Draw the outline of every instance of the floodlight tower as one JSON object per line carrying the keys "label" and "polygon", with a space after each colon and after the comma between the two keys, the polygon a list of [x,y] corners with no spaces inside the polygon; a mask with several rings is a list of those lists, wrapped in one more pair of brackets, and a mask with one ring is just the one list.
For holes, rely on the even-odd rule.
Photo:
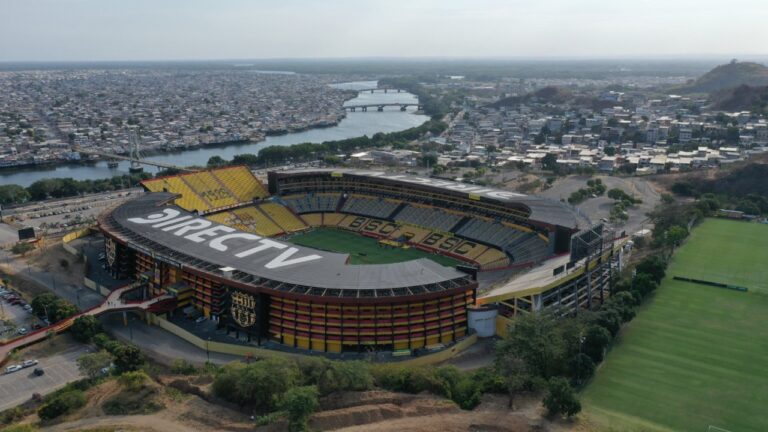
{"label": "floodlight tower", "polygon": [[140,139],[137,131],[134,127],[129,130],[129,135],[130,155],[129,153],[131,159],[129,171],[131,173],[138,173],[143,172],[143,168],[140,162],[142,158],[140,151]]}

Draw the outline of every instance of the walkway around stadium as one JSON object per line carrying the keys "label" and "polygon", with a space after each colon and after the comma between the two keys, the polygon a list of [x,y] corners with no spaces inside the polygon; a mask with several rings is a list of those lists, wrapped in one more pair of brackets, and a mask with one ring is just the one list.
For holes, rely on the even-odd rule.
{"label": "walkway around stadium", "polygon": [[58,322],[7,342],[0,346],[0,364],[4,363],[13,350],[38,342],[48,337],[50,332],[59,333],[64,331],[71,327],[76,319],[82,316],[99,316],[108,312],[133,311],[137,310],[146,311],[160,302],[171,299],[171,297],[167,295],[160,296],[146,300],[136,301],[129,301],[122,299],[123,294],[138,288],[140,285],[132,284],[117,289],[111,292],[100,305],[87,310]]}

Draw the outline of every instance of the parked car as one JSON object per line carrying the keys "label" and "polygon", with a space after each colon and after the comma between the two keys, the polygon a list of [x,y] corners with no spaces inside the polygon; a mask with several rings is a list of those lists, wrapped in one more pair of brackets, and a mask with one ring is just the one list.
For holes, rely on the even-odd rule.
{"label": "parked car", "polygon": [[33,372],[35,376],[41,376],[45,373],[43,368],[35,368]]}
{"label": "parked car", "polygon": [[5,372],[5,374],[9,374],[20,370],[22,369],[22,366],[17,364],[15,365],[13,365],[6,367]]}
{"label": "parked car", "polygon": [[22,362],[21,366],[24,368],[26,368],[37,365],[38,364],[38,360],[34,359],[29,359],[31,360],[26,360]]}
{"label": "parked car", "polygon": [[195,323],[199,323],[198,324],[203,322],[207,319],[203,316],[198,317],[195,321]]}
{"label": "parked car", "polygon": [[24,327],[22,327],[18,329],[17,332],[19,335],[24,335],[29,331]]}

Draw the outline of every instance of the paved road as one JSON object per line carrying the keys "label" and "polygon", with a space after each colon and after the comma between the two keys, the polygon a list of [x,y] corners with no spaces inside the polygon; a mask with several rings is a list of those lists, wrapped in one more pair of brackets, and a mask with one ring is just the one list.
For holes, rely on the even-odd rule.
{"label": "paved road", "polygon": [[184,359],[196,365],[201,365],[208,361],[218,364],[225,364],[243,358],[239,356],[210,352],[200,349],[184,340],[156,326],[150,326],[132,316],[129,320],[129,326],[123,326],[122,314],[108,314],[101,318],[102,325],[112,334],[119,339],[136,345],[157,361],[169,365],[176,359]]}
{"label": "paved road", "polygon": [[16,406],[30,399],[33,393],[44,395],[64,386],[68,383],[82,378],[76,363],[77,358],[88,352],[88,348],[80,346],[45,358],[40,358],[38,366],[43,368],[46,373],[42,376],[34,376],[32,367],[9,374],[0,375],[0,411]]}

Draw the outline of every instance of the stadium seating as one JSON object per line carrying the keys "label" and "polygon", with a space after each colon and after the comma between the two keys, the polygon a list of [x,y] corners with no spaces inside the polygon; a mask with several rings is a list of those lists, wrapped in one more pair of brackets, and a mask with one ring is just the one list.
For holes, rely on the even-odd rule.
{"label": "stadium seating", "polygon": [[425,239],[431,232],[430,230],[422,228],[409,225],[404,225],[396,231],[390,236],[391,239],[401,241],[406,241],[414,243],[419,243]]}
{"label": "stadium seating", "polygon": [[352,195],[347,198],[341,210],[346,213],[350,213],[373,217],[380,219],[388,219],[393,212],[396,210],[400,203],[396,201],[375,197],[371,197],[360,195]]}
{"label": "stadium seating", "polygon": [[537,235],[532,233],[528,233],[525,238],[511,247],[511,252],[516,263],[532,262],[536,262],[546,258],[549,249],[547,243]]}
{"label": "stadium seating", "polygon": [[415,225],[432,228],[443,231],[449,232],[463,217],[454,213],[431,207],[410,204],[404,207],[393,218],[398,221]]}
{"label": "stadium seating", "polygon": [[276,203],[265,203],[259,205],[259,209],[261,210],[278,225],[281,227],[284,232],[291,232],[300,231],[308,228],[306,224],[298,218],[285,207]]}
{"label": "stadium seating", "polygon": [[174,203],[188,211],[206,212],[220,208],[250,202],[255,198],[266,197],[268,193],[261,184],[246,167],[234,167],[210,171],[203,171],[156,179],[146,180],[142,183],[146,189],[152,192],[158,192],[165,191],[181,195]]}
{"label": "stadium seating", "polygon": [[510,263],[508,256],[501,251],[497,249],[492,248],[488,248],[486,251],[475,258],[475,261],[480,265],[481,269],[487,269],[503,267],[508,266]]}
{"label": "stadium seating", "polygon": [[346,216],[346,215],[339,213],[323,213],[323,225],[328,226],[337,226]]}
{"label": "stadium seating", "polygon": [[468,241],[464,241],[450,251],[450,252],[468,259],[474,260],[488,249],[488,247],[484,245]]}
{"label": "stadium seating", "polygon": [[337,226],[344,229],[355,231],[359,231],[362,227],[369,219],[361,216],[353,215],[346,215],[338,224]]}
{"label": "stadium seating", "polygon": [[323,218],[321,213],[308,213],[301,216],[301,217],[305,223],[309,226],[314,227],[321,226],[323,223]]}
{"label": "stadium seating", "polygon": [[480,219],[471,219],[458,230],[457,234],[466,238],[478,241],[504,249],[523,237],[528,234],[498,223]]}
{"label": "stadium seating", "polygon": [[245,203],[250,202],[254,199],[263,198],[270,195],[261,183],[250,171],[247,167],[228,167],[211,171],[212,175],[217,179],[236,196],[239,201]]}
{"label": "stadium seating", "polygon": [[191,211],[197,211],[202,212],[210,209],[210,205],[202,199],[184,182],[178,177],[170,177],[163,180],[168,186],[163,189],[170,192],[180,194],[180,198],[176,199],[175,203],[186,210]]}
{"label": "stadium seating", "polygon": [[180,176],[179,178],[188,184],[191,189],[203,200],[209,204],[212,209],[238,204],[239,200],[234,195],[209,172],[202,172],[194,173]]}
{"label": "stadium seating", "polygon": [[335,212],[340,196],[340,194],[302,194],[283,197],[283,199],[290,208],[297,214],[324,212]]}
{"label": "stadium seating", "polygon": [[205,216],[210,220],[227,225],[232,226],[243,231],[249,232],[268,237],[284,233],[284,230],[276,224],[256,207],[243,207],[228,211]]}

